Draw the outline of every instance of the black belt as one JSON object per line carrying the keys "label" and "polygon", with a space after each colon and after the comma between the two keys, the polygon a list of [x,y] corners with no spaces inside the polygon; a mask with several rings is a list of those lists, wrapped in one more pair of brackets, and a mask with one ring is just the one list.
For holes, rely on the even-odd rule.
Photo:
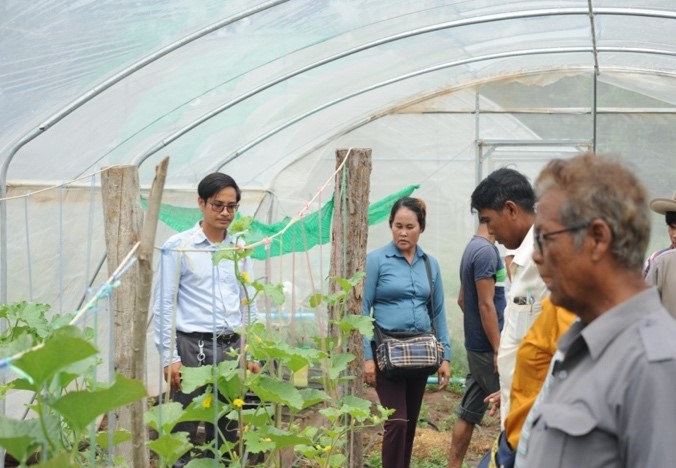
{"label": "black belt", "polygon": [[208,332],[183,332],[177,330],[177,334],[190,338],[205,341],[212,342],[215,337],[217,343],[225,344],[234,342],[239,338],[239,334],[232,332],[227,332],[219,334],[216,334]]}

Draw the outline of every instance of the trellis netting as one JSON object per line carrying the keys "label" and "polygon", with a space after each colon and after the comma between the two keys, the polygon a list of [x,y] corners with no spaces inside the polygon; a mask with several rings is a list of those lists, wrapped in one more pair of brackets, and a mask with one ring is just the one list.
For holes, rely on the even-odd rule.
{"label": "trellis netting", "polygon": [[[333,197],[318,210],[305,214],[296,223],[292,223],[292,218],[286,217],[276,223],[268,224],[254,220],[248,229],[247,236],[249,244],[259,244],[253,251],[251,255],[254,259],[261,260],[294,252],[305,252],[316,245],[329,243],[331,236],[331,228],[334,206]],[[162,204],[160,209],[159,218],[162,222],[175,231],[180,232],[192,228],[202,217],[201,211],[197,208],[188,208]],[[373,225],[388,219],[393,203],[400,198],[410,196],[419,185],[412,185],[382,199],[369,206],[368,215],[368,224]],[[141,199],[142,206],[147,207],[147,199]],[[260,244],[264,239],[270,239],[270,243]],[[237,212],[235,221],[241,216]]]}

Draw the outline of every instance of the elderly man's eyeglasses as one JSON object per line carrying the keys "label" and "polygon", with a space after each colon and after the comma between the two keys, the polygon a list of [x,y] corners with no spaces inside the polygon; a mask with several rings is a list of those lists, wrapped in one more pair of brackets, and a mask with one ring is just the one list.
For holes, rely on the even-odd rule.
{"label": "elderly man's eyeglasses", "polygon": [[231,214],[237,211],[239,207],[239,204],[225,204],[218,202],[208,202],[211,206],[212,210],[215,212],[221,213],[225,208]]}
{"label": "elderly man's eyeglasses", "polygon": [[534,234],[535,243],[537,247],[540,254],[544,253],[543,252],[543,241],[548,239],[556,235],[567,232],[573,232],[585,229],[591,224],[587,222],[578,224],[564,228],[560,230],[555,231],[546,233],[536,232]]}

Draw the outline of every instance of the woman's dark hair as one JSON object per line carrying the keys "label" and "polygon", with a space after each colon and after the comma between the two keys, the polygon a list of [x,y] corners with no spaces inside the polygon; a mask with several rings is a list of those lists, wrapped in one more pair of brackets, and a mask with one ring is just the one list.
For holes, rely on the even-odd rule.
{"label": "woman's dark hair", "polygon": [[236,192],[236,201],[239,202],[241,197],[241,192],[239,187],[233,178],[225,173],[216,172],[208,175],[201,180],[197,188],[198,196],[206,202],[210,198],[225,188],[230,187],[234,188]]}
{"label": "woman's dark hair", "polygon": [[416,214],[418,222],[420,226],[421,232],[425,230],[426,210],[426,203],[421,199],[409,197],[404,197],[396,201],[393,205],[390,213],[389,222],[390,229],[392,227],[393,221],[396,214],[402,207],[404,207],[412,211]]}

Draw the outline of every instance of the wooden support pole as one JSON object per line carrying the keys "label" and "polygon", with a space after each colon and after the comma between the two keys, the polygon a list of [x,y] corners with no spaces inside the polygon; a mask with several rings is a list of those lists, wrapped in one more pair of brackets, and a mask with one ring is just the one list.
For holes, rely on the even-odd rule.
{"label": "wooden support pole", "polygon": [[[143,218],[143,212],[140,203],[140,187],[137,166],[114,166],[104,171],[101,176],[108,275],[112,274],[133,246],[140,241]],[[145,348],[141,354],[133,354],[133,329],[134,313],[138,309],[136,289],[138,284],[138,264],[134,264],[124,275],[112,298],[114,325],[114,342],[109,345],[114,348],[113,357],[115,371],[134,379],[134,361],[146,361]],[[110,428],[131,430],[132,406],[125,406],[115,411],[114,421],[109,421]],[[126,442],[115,446],[115,454],[128,461],[132,460],[132,442]]]}
{"label": "wooden support pole", "polygon": [[[102,189],[108,271],[111,275],[133,246],[139,242],[138,262],[127,271],[113,294],[114,334],[114,363],[115,371],[146,384],[146,331],[151,290],[153,249],[160,203],[169,159],[165,158],[156,169],[156,176],[151,188],[148,211],[144,224],[143,211],[140,202],[140,188],[137,166],[120,166],[112,167],[102,173]],[[133,439],[115,447],[115,455],[120,456],[134,467],[149,467],[148,450],[146,446],[147,434],[144,422],[147,400],[143,399],[115,411],[115,428],[130,430]]]}
{"label": "wooden support pole", "polygon": [[[368,215],[371,167],[371,149],[339,149],[336,153],[336,167],[340,166],[347,157],[348,159],[343,168],[336,176],[334,199],[334,210],[332,222],[332,241],[330,275],[342,278],[351,278],[356,272],[364,271],[368,233]],[[349,382],[348,394],[361,397],[363,388],[363,369],[364,359],[362,337],[358,331],[352,331],[347,344],[347,350],[355,355],[355,360],[349,364],[348,374],[355,378]],[[361,433],[355,431],[349,431],[348,466],[355,467],[363,466],[362,456],[363,446]],[[363,283],[352,290],[348,299],[346,314],[362,314]],[[329,313],[332,320],[340,319],[339,314],[343,312],[330,308]],[[330,293],[335,293],[339,287],[331,282],[329,289]],[[339,331],[330,326],[330,336],[339,336]]]}
{"label": "wooden support pole", "polygon": [[[138,256],[139,276],[136,291],[136,304],[138,309],[134,315],[133,328],[132,355],[145,359],[132,359],[132,377],[143,382],[147,387],[146,376],[146,333],[152,289],[153,265],[153,257],[155,240],[161,202],[168,169],[169,158],[165,157],[156,168],[156,172],[148,199],[148,207],[142,229],[141,240]],[[131,407],[132,459],[132,467],[149,467],[148,450],[146,446],[147,432],[144,422],[144,415],[147,409],[147,402],[145,399],[132,403]]]}

